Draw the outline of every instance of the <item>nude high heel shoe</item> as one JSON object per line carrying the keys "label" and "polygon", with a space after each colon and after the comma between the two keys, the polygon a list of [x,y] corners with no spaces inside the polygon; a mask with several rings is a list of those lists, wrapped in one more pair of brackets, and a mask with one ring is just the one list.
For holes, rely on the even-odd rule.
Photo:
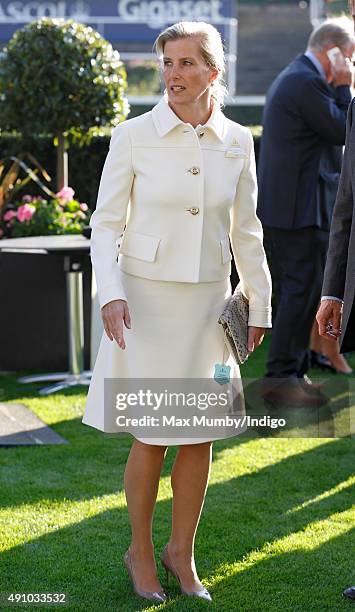
{"label": "nude high heel shoe", "polygon": [[167,549],[168,545],[166,545],[161,553],[160,557],[162,564],[165,569],[166,573],[167,582],[169,582],[169,571],[176,578],[179,583],[182,593],[183,593],[189,596],[196,596],[201,598],[207,601],[212,601],[212,597],[206,587],[193,591],[187,591],[183,589],[180,579],[175,569]]}
{"label": "nude high heel shoe", "polygon": [[152,600],[161,603],[166,601],[167,597],[164,591],[152,592],[148,591],[144,591],[137,588],[134,578],[132,566],[132,562],[129,548],[124,555],[123,559],[126,567],[132,582],[134,592],[139,596],[149,600]]}

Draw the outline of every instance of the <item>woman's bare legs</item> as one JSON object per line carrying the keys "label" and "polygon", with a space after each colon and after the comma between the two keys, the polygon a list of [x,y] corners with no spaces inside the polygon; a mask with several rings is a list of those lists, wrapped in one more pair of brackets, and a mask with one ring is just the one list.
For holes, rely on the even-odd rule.
{"label": "woman's bare legs", "polygon": [[344,356],[339,351],[339,341],[329,340],[319,336],[317,322],[315,321],[312,328],[311,337],[311,349],[325,356],[338,373],[351,373],[352,369],[347,362]]}
{"label": "woman's bare legs", "polygon": [[336,370],[339,373],[343,373],[348,374],[352,373],[352,369],[349,365],[345,358],[339,351],[339,340],[334,342],[333,340],[329,340],[321,337],[322,343],[322,352],[329,360],[331,364]]}
{"label": "woman's bare legs", "polygon": [[322,353],[322,348],[323,350],[321,339],[322,341],[322,339],[318,332],[318,325],[316,320],[314,320],[311,332],[310,341],[310,348],[317,353],[323,354]]}
{"label": "woman's bare legs", "polygon": [[157,576],[152,537],[152,526],[154,510],[157,496],[160,476],[167,447],[155,445],[145,444],[135,440],[132,445],[125,469],[124,479],[125,491],[132,532],[132,539],[130,547],[133,573],[136,584],[139,589],[147,591],[160,591],[162,588]]}
{"label": "woman's bare legs", "polygon": [[172,530],[168,546],[168,553],[185,590],[195,590],[201,586],[196,570],[194,558],[194,541],[205,498],[210,472],[212,456],[212,442],[187,445],[181,445],[177,454],[171,474],[171,479],[173,494]]}

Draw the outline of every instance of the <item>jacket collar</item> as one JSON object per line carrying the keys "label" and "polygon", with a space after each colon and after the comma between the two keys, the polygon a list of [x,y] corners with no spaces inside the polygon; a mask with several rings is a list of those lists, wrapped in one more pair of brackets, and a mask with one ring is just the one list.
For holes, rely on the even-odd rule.
{"label": "jacket collar", "polygon": [[326,74],[324,69],[320,61],[310,49],[307,49],[305,53],[304,54],[305,57],[309,59],[316,68],[321,77],[325,79],[326,81]]}
{"label": "jacket collar", "polygon": [[[167,95],[165,94],[158,103],[152,110],[152,118],[155,126],[160,137],[163,137],[173,129],[179,125],[188,125],[177,116],[170,107],[168,103]],[[220,141],[223,141],[225,130],[225,117],[217,104],[215,102],[211,115],[206,123],[202,126],[204,129],[208,128],[213,131]]]}
{"label": "jacket collar", "polygon": [[309,57],[307,57],[303,52],[296,57],[296,59],[308,67],[312,69],[315,73],[319,74],[319,72],[315,65],[311,60]]}
{"label": "jacket collar", "polygon": [[335,90],[333,85],[332,84],[327,82],[325,78],[321,76],[318,70],[312,61],[305,54],[301,54],[296,57],[296,62],[297,60],[299,61],[304,65],[308,67],[319,76],[323,80],[325,85],[328,89],[328,90],[334,94]]}

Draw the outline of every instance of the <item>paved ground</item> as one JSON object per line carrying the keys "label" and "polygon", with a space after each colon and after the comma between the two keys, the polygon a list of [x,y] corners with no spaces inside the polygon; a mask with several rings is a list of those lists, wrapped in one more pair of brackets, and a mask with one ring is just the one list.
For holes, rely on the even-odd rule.
{"label": "paved ground", "polygon": [[42,421],[30,410],[24,404],[4,403],[0,403],[0,447],[31,445],[56,444],[68,444],[68,442],[49,427]]}

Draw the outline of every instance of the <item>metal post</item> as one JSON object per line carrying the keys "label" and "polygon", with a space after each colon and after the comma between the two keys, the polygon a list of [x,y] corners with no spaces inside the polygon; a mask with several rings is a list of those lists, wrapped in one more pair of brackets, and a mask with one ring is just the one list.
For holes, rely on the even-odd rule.
{"label": "metal post", "polygon": [[235,96],[237,92],[237,56],[238,34],[238,19],[231,19],[228,26],[229,34],[228,64],[228,88],[230,96]]}
{"label": "metal post", "polygon": [[326,18],[326,14],[324,0],[310,0],[310,20],[311,24],[314,28],[321,24]]}
{"label": "metal post", "polygon": [[57,157],[57,186],[58,192],[64,187],[68,187],[68,154],[65,147],[65,141],[64,137],[62,133],[58,133],[57,138],[58,138]]}
{"label": "metal post", "polygon": [[71,271],[66,273],[67,291],[67,305],[68,327],[69,363],[69,374],[78,375],[84,371],[84,328],[83,305],[83,275],[79,264],[73,263],[72,270],[77,265],[80,271]]}
{"label": "metal post", "polygon": [[69,371],[27,376],[20,378],[19,381],[25,383],[46,381],[51,383],[54,381],[59,381],[54,384],[50,384],[40,389],[39,395],[47,395],[77,385],[90,385],[91,371],[84,371],[84,319],[83,296],[83,274],[82,270],[83,266],[82,258],[72,251],[68,250],[68,254],[64,256],[64,271],[66,276],[67,302],[67,319]]}

